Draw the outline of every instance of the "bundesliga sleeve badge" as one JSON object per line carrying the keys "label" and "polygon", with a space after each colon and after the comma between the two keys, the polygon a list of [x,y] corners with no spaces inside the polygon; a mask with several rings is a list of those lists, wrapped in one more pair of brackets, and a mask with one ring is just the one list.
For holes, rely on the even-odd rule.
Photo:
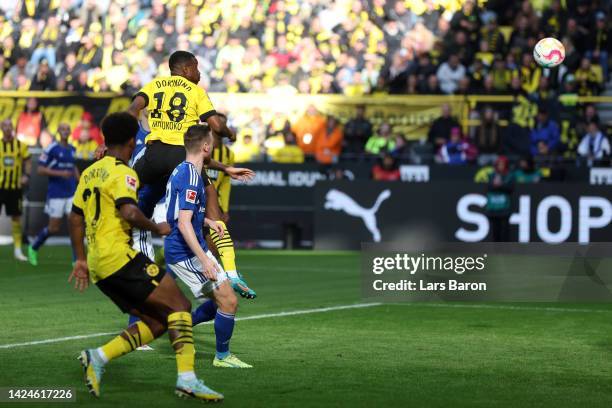
{"label": "bundesliga sleeve badge", "polygon": [[126,184],[128,188],[134,191],[138,190],[137,189],[137,179],[129,175],[126,175]]}
{"label": "bundesliga sleeve badge", "polygon": [[195,204],[197,195],[196,191],[188,189],[186,191],[186,201],[190,203]]}

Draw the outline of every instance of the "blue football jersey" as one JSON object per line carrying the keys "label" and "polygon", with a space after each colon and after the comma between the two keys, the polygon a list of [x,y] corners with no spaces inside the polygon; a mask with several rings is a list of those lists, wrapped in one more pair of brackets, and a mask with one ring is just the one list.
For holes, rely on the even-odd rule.
{"label": "blue football jersey", "polygon": [[[74,153],[76,149],[71,145],[64,146],[57,142],[52,142],[43,152],[39,157],[38,164],[52,170],[69,171],[74,171],[75,165]],[[76,190],[77,182],[75,177],[70,178],[56,177],[49,177],[48,183],[47,198],[68,198],[73,196]]]}
{"label": "blue football jersey", "polygon": [[164,241],[165,256],[167,263],[172,264],[186,260],[195,256],[185,241],[178,227],[178,218],[180,210],[189,210],[193,211],[192,222],[193,227],[198,240],[202,248],[207,252],[207,247],[203,232],[203,226],[205,214],[205,204],[206,200],[203,180],[201,176],[194,165],[188,162],[181,162],[173,172],[167,184],[166,191],[166,221],[171,225],[171,233]]}

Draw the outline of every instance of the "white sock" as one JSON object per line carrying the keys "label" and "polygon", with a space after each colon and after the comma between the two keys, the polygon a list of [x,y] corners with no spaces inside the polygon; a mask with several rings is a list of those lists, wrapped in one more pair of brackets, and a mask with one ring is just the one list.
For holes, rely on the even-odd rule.
{"label": "white sock", "polygon": [[178,375],[181,380],[186,381],[192,381],[196,379],[195,373],[192,371],[188,371],[186,372],[179,372]]}
{"label": "white sock", "polygon": [[229,270],[225,272],[229,278],[238,278],[238,274],[236,270]]}
{"label": "white sock", "polygon": [[96,357],[98,358],[100,363],[105,364],[109,362],[108,358],[105,354],[101,347],[100,347],[95,350],[94,358]]}

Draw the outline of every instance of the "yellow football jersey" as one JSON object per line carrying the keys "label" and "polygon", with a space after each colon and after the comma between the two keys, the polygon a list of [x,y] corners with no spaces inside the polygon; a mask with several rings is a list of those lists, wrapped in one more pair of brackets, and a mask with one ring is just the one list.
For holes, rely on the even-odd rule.
{"label": "yellow football jersey", "polygon": [[207,93],[197,85],[180,76],[171,76],[167,77],[157,77],[141,89],[137,94],[145,98],[148,115],[148,122],[151,132],[146,139],[146,144],[158,140],[164,143],[174,145],[184,145],[184,132],[191,126],[205,121],[211,116],[216,113]]}
{"label": "yellow football jersey", "polygon": [[[220,208],[226,213],[229,211],[229,202],[231,190],[231,177],[224,172],[212,169],[206,169],[207,173],[217,191],[218,195]],[[227,166],[233,166],[235,162],[234,153],[225,145],[221,144],[221,147],[215,147],[211,158]]]}
{"label": "yellow football jersey", "polygon": [[83,171],[74,197],[73,208],[78,213],[82,213],[85,219],[88,248],[87,258],[91,277],[94,283],[111,275],[120,269],[138,253],[131,247],[131,225],[120,216],[118,207],[125,203],[137,203],[137,190],[139,186],[139,180],[134,170],[115,157],[107,156],[93,164]]}
{"label": "yellow football jersey", "polygon": [[23,162],[31,157],[28,150],[28,146],[15,138],[10,141],[5,141],[0,138],[0,189],[13,190],[21,189],[21,178],[23,174]]}

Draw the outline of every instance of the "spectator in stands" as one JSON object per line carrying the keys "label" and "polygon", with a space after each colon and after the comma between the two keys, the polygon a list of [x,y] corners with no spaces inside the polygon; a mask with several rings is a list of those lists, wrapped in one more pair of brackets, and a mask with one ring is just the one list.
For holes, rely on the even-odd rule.
{"label": "spectator in stands", "polygon": [[439,154],[440,162],[452,165],[462,165],[467,163],[475,157],[474,148],[470,145],[468,141],[463,138],[459,127],[455,127],[451,129],[450,139],[441,148]]}
{"label": "spectator in stands", "polygon": [[70,142],[75,148],[75,158],[85,160],[93,160],[96,150],[99,145],[95,141],[91,139],[90,134],[90,128],[83,128],[79,133],[79,138]]}
{"label": "spectator in stands", "polygon": [[306,155],[314,155],[318,138],[323,135],[326,124],[326,120],[324,116],[319,113],[314,105],[310,104],[307,108],[303,116],[300,117],[291,128],[291,129],[295,135],[297,144]]}
{"label": "spectator in stands", "polygon": [[94,40],[91,35],[86,35],[81,38],[81,46],[78,50],[76,57],[78,62],[88,69],[100,67],[102,62],[102,50],[95,44]]}
{"label": "spectator in stands", "polygon": [[247,128],[242,131],[238,138],[237,142],[232,145],[231,150],[234,152],[235,160],[238,163],[250,162],[259,160],[260,152],[260,148],[258,144],[253,140],[253,134],[252,130]]}
{"label": "spectator in stands", "polygon": [[378,181],[397,181],[401,180],[400,172],[397,164],[393,156],[389,152],[385,152],[380,160],[372,169],[372,179]]}
{"label": "spectator in stands", "polygon": [[433,121],[428,133],[428,141],[437,150],[442,146],[450,139],[451,129],[459,127],[459,123],[452,115],[451,107],[447,102],[441,106],[441,116]]}
{"label": "spectator in stands", "polygon": [[595,27],[591,30],[588,43],[591,48],[586,54],[586,56],[599,64],[602,70],[604,83],[609,80],[609,72],[608,67],[609,51],[612,44],[612,32],[606,21],[606,14],[602,11],[598,11],[596,14],[596,20]]}
{"label": "spectator in stands", "polygon": [[266,125],[262,118],[261,109],[257,108],[251,109],[251,117],[247,119],[249,120],[243,125],[249,128],[252,132],[254,141],[255,144],[260,145],[264,142],[265,137]]}
{"label": "spectator in stands", "polygon": [[[575,126],[576,132],[580,135],[585,135],[588,131],[588,125],[592,122],[601,123],[598,112],[593,104],[586,104],[581,110],[580,115]],[[571,108],[575,110],[575,106]]]}
{"label": "spectator in stands", "polygon": [[438,81],[439,81],[441,90],[446,94],[453,94],[458,88],[460,80],[466,76],[466,69],[460,62],[458,55],[453,53],[449,55],[448,61],[442,63],[438,69],[437,74]]}
{"label": "spectator in stands", "polygon": [[514,27],[514,29],[510,37],[509,44],[509,49],[518,53],[523,54],[529,50],[531,38],[535,38],[534,27],[530,25],[528,17],[524,14],[520,14],[517,18]]}
{"label": "spectator in stands", "polygon": [[363,153],[365,149],[365,146],[368,140],[372,135],[373,131],[371,122],[366,118],[365,113],[366,109],[364,105],[358,105],[356,108],[356,116],[347,122],[344,127],[344,137],[345,145],[343,149],[344,152],[357,153]]}
{"label": "spectator in stands", "polygon": [[439,82],[437,77],[435,74],[431,74],[427,79],[427,80],[426,84],[423,84],[422,93],[430,95],[439,95],[443,94],[443,93],[439,86]]}
{"label": "spectator in stands", "polygon": [[74,91],[77,86],[79,73],[84,69],[78,62],[75,53],[71,52],[66,55],[64,64],[59,74],[58,79],[58,84],[57,86],[58,90]]}
{"label": "spectator in stands", "polygon": [[536,183],[540,181],[542,177],[542,174],[540,170],[536,168],[534,160],[532,156],[526,156],[520,159],[518,167],[514,173],[514,181],[517,183]]}
{"label": "spectator in stands", "polygon": [[549,118],[549,113],[545,107],[539,107],[535,126],[531,131],[531,152],[534,156],[541,150],[538,146],[542,143],[546,145],[546,153],[555,153],[561,148],[560,141],[560,130],[558,125],[556,122]]}
{"label": "spectator in stands", "polygon": [[489,73],[493,80],[493,86],[497,92],[503,92],[507,91],[509,87],[511,82],[512,74],[511,70],[507,67],[506,63],[501,55],[496,55],[494,59],[492,69]]}
{"label": "spectator in stands", "polygon": [[[47,124],[44,115],[40,110],[38,100],[35,98],[28,98],[26,104],[25,110],[20,114],[17,120],[15,133],[18,139],[30,146],[39,146],[46,147],[51,141],[51,137],[47,130]],[[41,139],[43,132],[45,137]]]}
{"label": "spectator in stands", "polygon": [[30,90],[41,91],[49,91],[56,90],[56,78],[54,73],[50,68],[47,60],[43,59],[40,64],[36,73],[32,79],[30,83]]}
{"label": "spectator in stands", "polygon": [[[99,129],[94,122],[92,114],[88,112],[84,112],[78,125],[74,129],[71,137],[71,141],[87,142],[91,140],[92,141],[99,145],[103,144],[103,137]],[[87,133],[87,137],[83,138],[81,137],[81,133],[85,131]]]}
{"label": "spectator in stands", "polygon": [[493,12],[487,12],[483,17],[483,22],[486,24],[482,31],[482,39],[481,44],[483,43],[487,46],[481,47],[481,51],[490,55],[482,55],[480,56],[485,62],[487,66],[491,66],[494,53],[495,54],[500,54],[504,52],[506,47],[505,38],[499,27],[496,14]]}
{"label": "spectator in stands", "polygon": [[406,140],[403,134],[399,133],[394,133],[393,138],[392,149],[388,151],[397,161],[405,157],[407,157],[410,153],[410,146]]}
{"label": "spectator in stands", "polygon": [[280,148],[275,150],[274,153],[271,157],[271,161],[277,163],[292,163],[296,164],[303,163],[305,159],[304,153],[296,143],[295,135],[291,131],[285,135],[284,142],[284,146]]}
{"label": "spectator in stands", "polygon": [[[88,83],[88,75],[87,71],[80,71],[77,78],[76,82],[73,86],[73,91],[78,92],[88,92],[93,91],[93,89]],[[129,95],[132,96],[133,94]]]}
{"label": "spectator in stands", "polygon": [[502,143],[501,130],[497,122],[495,112],[492,107],[488,106],[484,110],[481,116],[481,122],[475,133],[474,138],[475,145],[479,152],[478,163],[480,165],[487,165],[495,162],[499,153],[501,152]]}
{"label": "spectator in stands", "polygon": [[51,15],[47,19],[46,24],[40,33],[39,41],[37,41],[35,49],[32,54],[30,61],[34,66],[38,65],[42,60],[46,60],[51,68],[55,68],[56,60],[56,48],[62,41],[62,33],[57,16]]}
{"label": "spectator in stands", "polygon": [[20,88],[20,82],[19,77],[28,79],[33,77],[34,71],[34,67],[28,63],[28,59],[26,55],[22,51],[16,55],[16,60],[15,65],[12,66],[4,76],[3,81],[3,85],[4,89],[14,90]]}
{"label": "spectator in stands", "polygon": [[391,127],[387,122],[383,122],[379,127],[378,132],[373,134],[368,140],[365,146],[365,152],[373,155],[377,155],[384,151],[392,151],[395,147],[395,142],[392,136]]}
{"label": "spectator in stands", "polygon": [[581,60],[579,68],[573,73],[578,85],[578,94],[582,96],[598,95],[603,84],[603,77],[601,67],[592,65],[590,59],[585,57]]}
{"label": "spectator in stands", "polygon": [[487,201],[485,209],[489,220],[492,241],[497,242],[508,242],[510,238],[509,229],[509,220],[511,213],[511,198],[514,188],[514,184],[513,177],[509,170],[508,159],[504,156],[500,156],[495,163],[494,170],[489,177],[487,192]]}
{"label": "spectator in stands", "polygon": [[577,153],[583,158],[587,160],[588,165],[591,166],[596,161],[600,161],[610,156],[611,150],[610,144],[608,139],[600,130],[597,122],[591,121],[588,125],[588,131],[581,141],[577,149]]}
{"label": "spectator in stands", "polygon": [[557,38],[559,37],[562,29],[566,26],[567,18],[567,11],[561,6],[561,0],[553,0],[548,8],[544,10],[540,24],[540,28],[549,36]]}
{"label": "spectator in stands", "polygon": [[338,121],[334,116],[328,115],[323,134],[316,139],[315,152],[315,159],[322,164],[329,164],[336,163],[341,152],[344,135],[342,127]]}
{"label": "spectator in stands", "polygon": [[462,8],[454,14],[450,23],[452,31],[464,31],[468,37],[469,41],[476,41],[479,34],[481,24],[477,9],[474,0],[465,0],[462,4]]}

